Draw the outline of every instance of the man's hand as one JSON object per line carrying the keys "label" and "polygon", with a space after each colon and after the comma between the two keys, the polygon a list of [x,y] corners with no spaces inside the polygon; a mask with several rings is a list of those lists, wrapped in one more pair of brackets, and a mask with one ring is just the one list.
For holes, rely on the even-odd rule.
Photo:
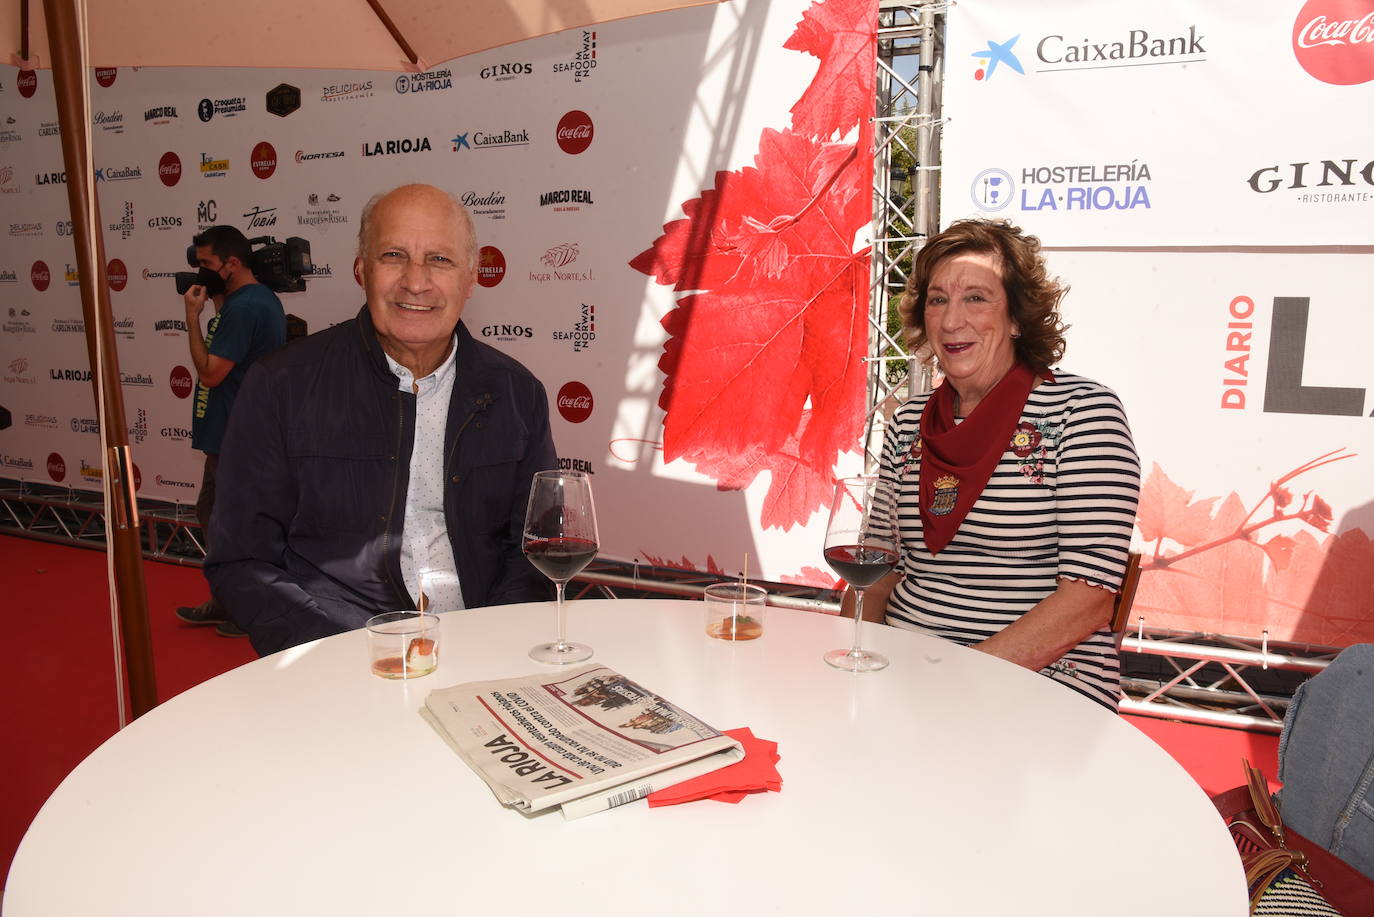
{"label": "man's hand", "polygon": [[194,323],[198,324],[200,316],[208,299],[206,287],[202,285],[192,285],[184,295],[184,301],[188,325]]}

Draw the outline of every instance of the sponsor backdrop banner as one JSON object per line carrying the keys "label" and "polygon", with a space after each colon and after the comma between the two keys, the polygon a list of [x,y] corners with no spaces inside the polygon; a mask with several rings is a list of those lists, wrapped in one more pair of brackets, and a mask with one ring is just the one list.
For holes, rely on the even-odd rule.
{"label": "sponsor backdrop banner", "polygon": [[[664,393],[666,343],[677,361],[716,350],[717,333],[681,344],[690,321],[665,275],[681,268],[695,245],[655,246],[664,226],[730,175],[829,170],[831,195],[869,187],[868,156],[854,154],[855,130],[872,98],[872,2],[754,2],[644,17],[516,44],[413,75],[351,71],[107,68],[92,73],[94,151],[112,303],[140,496],[191,504],[199,486],[201,458],[188,444],[194,382],[181,300],[172,283],[194,233],[215,225],[235,225],[251,238],[306,239],[315,264],[302,292],[281,294],[285,309],[314,332],[354,316],[364,299],[352,275],[358,212],[370,194],[409,181],[432,182],[457,194],[472,211],[482,249],[478,285],[464,317],[473,335],[526,363],[547,385],[560,464],[594,474],[604,554],[735,572],[748,552],[756,575],[830,583],[819,557],[832,469],[857,435],[862,388],[849,320],[857,302],[860,334],[866,289],[849,290],[830,318],[846,332],[795,339],[783,361],[746,358],[732,369],[745,383],[727,395],[741,405],[776,388],[787,393],[787,405],[766,401],[766,423],[739,413],[730,443],[699,437],[664,438],[671,401]],[[0,407],[0,475],[93,491],[100,485],[99,446],[50,72],[0,67]],[[826,404],[831,440],[798,445],[809,390],[796,379],[801,363],[840,367],[843,410]],[[756,275],[784,293],[804,282],[785,276],[789,236],[759,216],[769,268]],[[828,241],[841,262],[866,278],[866,258],[853,227]],[[782,201],[797,222],[828,218],[839,203]],[[749,455],[752,472],[709,464],[713,447]],[[860,24],[857,41],[835,50],[834,30],[843,18]],[[763,213],[733,201],[733,226]],[[784,163],[763,162],[780,138],[789,143]],[[792,129],[793,106],[814,116],[804,132]],[[807,475],[775,460],[804,458]],[[702,372],[680,370],[684,392]]]}
{"label": "sponsor backdrop banner", "polygon": [[1368,343],[1373,333],[1374,124],[1363,113],[1374,107],[1374,5],[1366,0],[1292,0],[1263,8],[1231,1],[1100,4],[1062,1],[1035,7],[979,0],[950,8],[946,68],[942,223],[966,216],[1005,217],[1043,238],[1053,269],[1073,287],[1064,306],[1071,328],[1064,368],[1097,378],[1123,395],[1146,474],[1136,538],[1144,573],[1134,608],[1148,625],[1337,646],[1374,639],[1374,419]]}

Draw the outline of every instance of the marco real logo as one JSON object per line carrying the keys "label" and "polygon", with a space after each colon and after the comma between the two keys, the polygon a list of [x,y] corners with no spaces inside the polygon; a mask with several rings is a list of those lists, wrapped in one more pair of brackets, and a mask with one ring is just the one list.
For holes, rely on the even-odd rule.
{"label": "marco real logo", "polygon": [[1307,0],[1294,20],[1292,40],[1293,52],[1300,66],[1315,79],[1334,85],[1356,85],[1374,79],[1374,5],[1367,0]]}

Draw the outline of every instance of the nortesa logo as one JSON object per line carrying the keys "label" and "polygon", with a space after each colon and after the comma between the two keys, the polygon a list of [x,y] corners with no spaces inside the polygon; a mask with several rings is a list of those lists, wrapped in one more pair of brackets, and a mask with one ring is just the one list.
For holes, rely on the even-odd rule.
{"label": "nortesa logo", "polygon": [[1336,85],[1356,85],[1374,79],[1374,3],[1369,0],[1307,0],[1295,19],[1292,39],[1293,51],[1298,62],[1309,75],[1323,82]]}
{"label": "nortesa logo", "polygon": [[974,52],[971,56],[982,61],[974,73],[975,80],[982,81],[990,80],[1000,64],[1004,64],[1018,74],[1024,74],[1024,69],[1012,48],[1021,37],[1019,34],[1001,43],[988,41],[986,50]]}
{"label": "nortesa logo", "polygon": [[593,409],[593,400],[591,391],[586,385],[578,381],[571,381],[562,386],[559,391],[556,401],[557,408],[561,416],[570,423],[582,423],[590,417]]}

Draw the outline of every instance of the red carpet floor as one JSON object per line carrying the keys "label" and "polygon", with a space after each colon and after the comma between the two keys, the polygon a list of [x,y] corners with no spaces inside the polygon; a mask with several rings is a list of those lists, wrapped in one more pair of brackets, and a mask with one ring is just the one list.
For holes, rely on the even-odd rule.
{"label": "red carpet floor", "polygon": [[[12,663],[0,669],[0,731],[11,751],[1,756],[0,787],[0,876],[5,876],[22,835],[42,804],[72,768],[118,729],[105,555],[99,552],[0,535],[1,612],[10,628],[5,643]],[[145,562],[159,700],[165,700],[209,678],[256,658],[246,639],[220,638],[208,627],[185,626],[172,615],[176,606],[197,604],[209,595],[198,568]],[[1133,717],[1128,720],[1170,752],[1210,794],[1240,785],[1240,758],[1247,757],[1272,777],[1276,774],[1277,736]],[[43,650],[60,648],[61,666],[54,666]],[[1123,799],[1129,797],[1129,787],[1122,786]]]}

